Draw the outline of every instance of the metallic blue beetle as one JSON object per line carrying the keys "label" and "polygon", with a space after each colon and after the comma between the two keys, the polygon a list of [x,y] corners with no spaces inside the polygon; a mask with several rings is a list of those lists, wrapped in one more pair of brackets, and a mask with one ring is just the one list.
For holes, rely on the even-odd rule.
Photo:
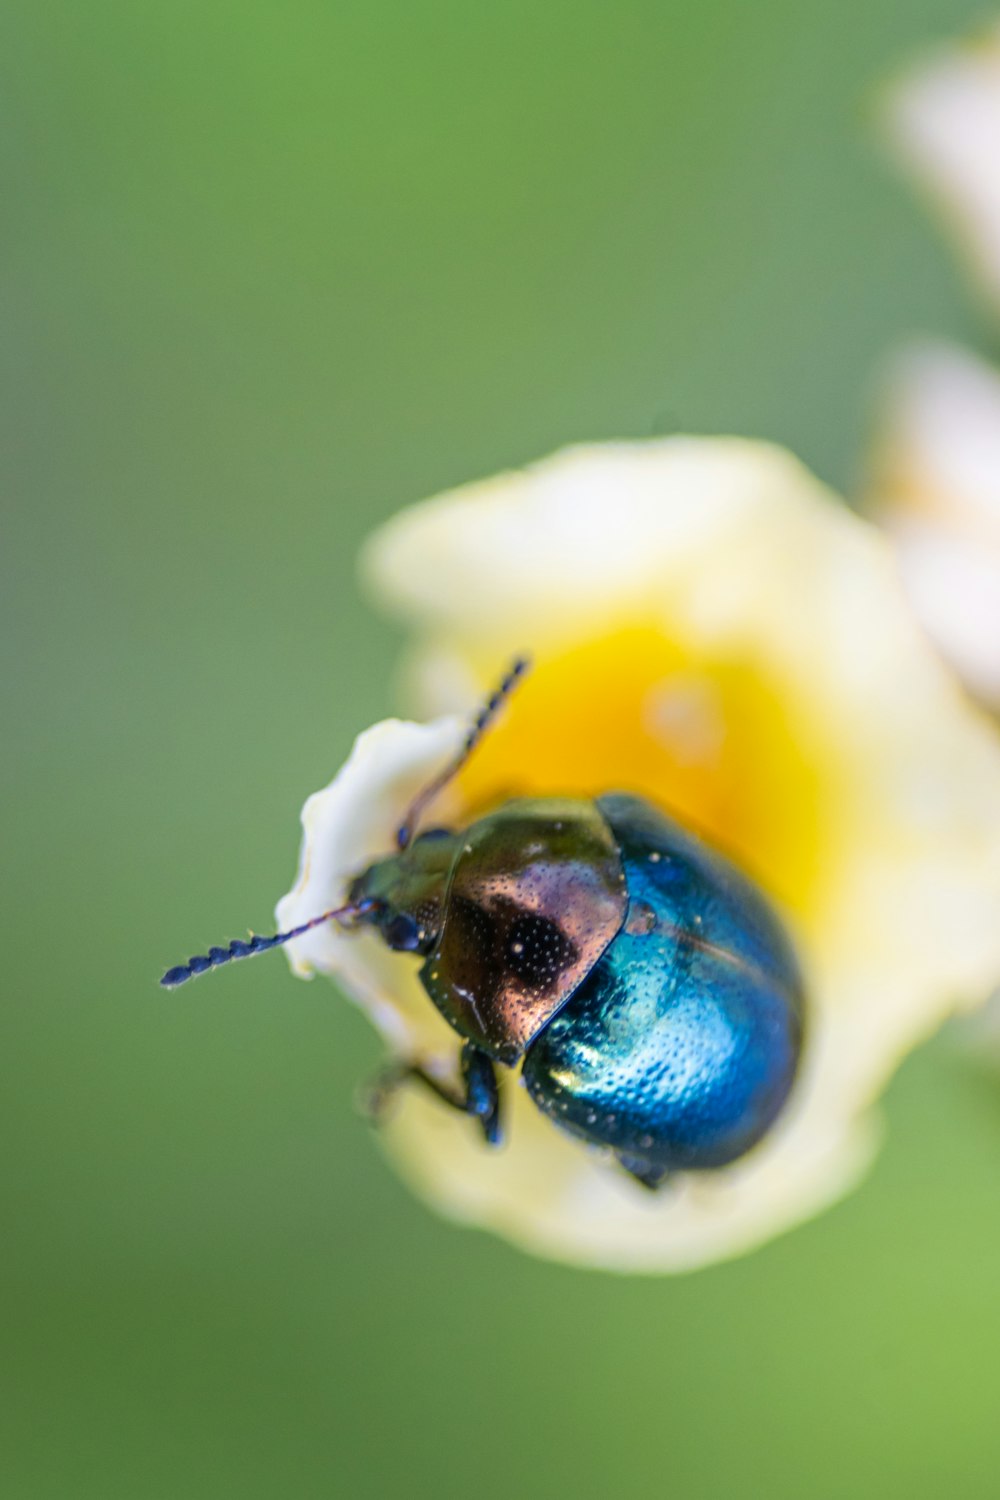
{"label": "metallic blue beetle", "polygon": [[727,859],[639,797],[616,792],[596,798],[526,798],[508,802],[462,831],[415,832],[421,811],[466,761],[525,665],[518,661],[475,721],[459,759],[418,796],[397,836],[397,851],[369,867],[352,882],[348,904],[287,933],[235,943],[169,971],[161,982],[171,987],[208,968],[278,945],[326,920],[375,927],[391,949],[423,957],[419,977],[431,1001],[462,1038],[462,1092],[452,1093],[414,1059],[389,1070],[372,1091],[377,1109],[406,1078],[419,1079],[449,1105],[476,1118],[491,1145],[502,1138],[497,1068],[517,1067],[533,1101],[557,1126],[591,1145],[609,1150],[636,1180],[653,1190],[675,1172],[717,1168],[743,1155],[761,1138],[788,1099],[803,1043],[803,991],[795,956],[780,924],[761,894]]}

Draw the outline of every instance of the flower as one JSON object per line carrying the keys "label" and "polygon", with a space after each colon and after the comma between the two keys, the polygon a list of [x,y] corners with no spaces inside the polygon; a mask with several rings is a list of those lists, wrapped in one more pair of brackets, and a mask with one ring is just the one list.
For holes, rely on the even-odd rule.
{"label": "flower", "polygon": [[[988,706],[1000,711],[1000,374],[983,361],[946,344],[928,344],[896,359],[886,382],[866,505],[894,536],[910,600],[929,634],[972,691]],[[886,94],[885,127],[908,169],[945,212],[979,278],[1000,307],[1000,23],[970,41],[941,53],[903,75]]]}
{"label": "flower", "polygon": [[[485,1148],[471,1123],[412,1088],[383,1134],[388,1151],[423,1194],[452,1217],[495,1230],[538,1254],[617,1269],[678,1271],[737,1254],[814,1213],[855,1183],[878,1141],[874,1102],[902,1057],[955,1009],[981,1002],[1000,971],[1000,744],[924,640],[906,605],[886,539],[844,507],[783,450],[743,440],[674,439],[571,448],[535,466],[460,489],[402,512],[371,539],[363,568],[379,600],[406,619],[414,635],[404,675],[429,724],[386,722],[365,733],[336,780],[306,803],[300,877],[277,911],[286,928],[337,903],[350,876],[387,848],[409,798],[460,747],[466,716],[515,652],[529,649],[535,668],[433,816],[461,821],[514,793],[635,791],[701,828],[746,866],[783,912],[806,971],[809,1029],[804,1061],[788,1107],[762,1143],[728,1168],[680,1177],[654,1196],[545,1120],[512,1078],[505,1080],[509,1140],[498,1151]],[[420,990],[412,962],[381,948],[374,934],[347,935],[324,925],[290,946],[296,972],[333,974],[368,1010],[391,1044],[450,1074],[458,1042]]]}
{"label": "flower", "polygon": [[925,627],[970,689],[986,704],[1000,711],[1000,373],[975,355],[945,344],[930,344],[898,357],[888,381],[870,476],[870,506],[895,540],[904,579],[913,605]]}
{"label": "flower", "polygon": [[902,75],[888,93],[885,111],[889,136],[904,164],[948,220],[977,278],[1000,305],[1000,23],[996,23],[970,40],[935,55]]}

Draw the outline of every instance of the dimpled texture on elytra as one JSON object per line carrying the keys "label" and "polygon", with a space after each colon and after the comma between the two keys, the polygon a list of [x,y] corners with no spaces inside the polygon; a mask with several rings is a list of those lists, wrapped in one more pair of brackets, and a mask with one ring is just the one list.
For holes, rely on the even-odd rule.
{"label": "dimpled texture on elytra", "polygon": [[608,1147],[631,1162],[669,1171],[720,1167],[745,1153],[767,1130],[790,1093],[802,1044],[802,986],[795,958],[779,922],[761,894],[728,860],[639,798],[613,794],[597,800],[621,851],[631,903],[625,925],[578,988],[526,1053],[522,1078],[536,1104],[560,1126],[592,1143]]}

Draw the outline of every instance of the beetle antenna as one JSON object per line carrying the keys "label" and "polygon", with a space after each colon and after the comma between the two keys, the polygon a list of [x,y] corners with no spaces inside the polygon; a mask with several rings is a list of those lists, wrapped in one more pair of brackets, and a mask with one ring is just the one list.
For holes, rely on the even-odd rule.
{"label": "beetle antenna", "polygon": [[212,968],[219,967],[237,959],[247,958],[281,945],[328,921],[336,921],[347,924],[369,911],[374,903],[368,900],[329,910],[290,930],[266,937],[254,934],[247,940],[234,940],[225,947],[212,947],[208,954],[193,956],[186,963],[169,968],[159,982],[164,988],[174,988]]}
{"label": "beetle antenna", "polygon": [[470,727],[464,744],[456,759],[419,792],[410,805],[404,821],[397,832],[396,840],[399,851],[405,850],[411,842],[424,809],[462,769],[481,741],[485,733],[520,680],[530,668],[530,661],[524,656],[515,659],[497,687],[483,706]]}

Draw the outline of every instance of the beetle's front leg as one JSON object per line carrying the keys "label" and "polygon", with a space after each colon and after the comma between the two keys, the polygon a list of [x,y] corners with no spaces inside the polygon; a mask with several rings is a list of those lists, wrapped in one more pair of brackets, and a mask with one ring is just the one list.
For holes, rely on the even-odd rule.
{"label": "beetle's front leg", "polygon": [[499,1090],[494,1065],[489,1056],[467,1040],[463,1045],[461,1057],[462,1076],[466,1086],[466,1110],[479,1120],[487,1143],[491,1145],[498,1145],[501,1139]]}
{"label": "beetle's front leg", "polygon": [[497,1145],[501,1139],[499,1093],[494,1067],[490,1058],[471,1043],[465,1042],[461,1054],[461,1075],[465,1090],[464,1095],[451,1089],[439,1079],[415,1062],[401,1061],[391,1064],[378,1074],[361,1096],[361,1110],[375,1123],[384,1116],[398,1090],[411,1079],[419,1081],[441,1101],[453,1109],[479,1120],[486,1140],[490,1145]]}

